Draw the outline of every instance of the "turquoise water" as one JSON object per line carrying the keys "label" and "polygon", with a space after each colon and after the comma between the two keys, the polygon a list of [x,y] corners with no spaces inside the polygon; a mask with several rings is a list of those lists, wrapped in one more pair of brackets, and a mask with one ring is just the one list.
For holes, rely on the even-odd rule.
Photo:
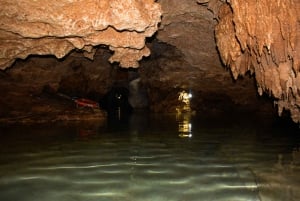
{"label": "turquoise water", "polygon": [[0,170],[0,201],[200,201],[224,201],[299,200],[300,176],[300,157],[298,157],[299,139],[299,130],[291,125],[284,124],[277,120],[253,117],[221,118],[209,118],[185,115],[158,115],[134,114],[127,120],[114,119],[107,122],[98,122],[64,123],[52,125],[46,125],[5,127],[1,127]]}

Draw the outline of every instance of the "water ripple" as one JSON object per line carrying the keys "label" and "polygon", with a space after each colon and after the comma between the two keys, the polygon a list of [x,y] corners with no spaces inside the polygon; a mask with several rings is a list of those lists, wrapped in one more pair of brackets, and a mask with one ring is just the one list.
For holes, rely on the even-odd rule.
{"label": "water ripple", "polygon": [[[23,146],[17,148],[6,146],[5,150],[0,153],[0,200],[7,201],[131,201],[261,201],[268,200],[269,185],[278,190],[283,187],[280,183],[285,176],[291,180],[292,171],[283,174],[279,170],[277,177],[273,177],[271,185],[261,178],[269,176],[269,169],[278,165],[278,152],[284,150],[280,144],[270,142],[266,145],[255,141],[251,135],[241,135],[236,130],[227,135],[229,131],[219,130],[193,132],[193,138],[185,139],[179,138],[176,132],[153,133],[149,136],[143,133],[133,132],[119,134],[103,133],[91,140],[83,141],[59,141],[46,146],[38,146],[29,141],[16,143]],[[300,169],[297,164],[293,162],[293,170],[297,173]],[[285,161],[279,161],[282,167]],[[267,192],[264,196],[261,192]]]}

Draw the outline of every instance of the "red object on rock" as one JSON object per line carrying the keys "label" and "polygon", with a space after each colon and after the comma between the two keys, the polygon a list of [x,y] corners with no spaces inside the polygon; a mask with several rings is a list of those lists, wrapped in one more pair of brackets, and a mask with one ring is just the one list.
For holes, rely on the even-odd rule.
{"label": "red object on rock", "polygon": [[77,98],[79,99],[75,99],[74,102],[75,102],[77,107],[84,107],[95,108],[99,108],[99,104],[96,102],[89,99],[81,98]]}

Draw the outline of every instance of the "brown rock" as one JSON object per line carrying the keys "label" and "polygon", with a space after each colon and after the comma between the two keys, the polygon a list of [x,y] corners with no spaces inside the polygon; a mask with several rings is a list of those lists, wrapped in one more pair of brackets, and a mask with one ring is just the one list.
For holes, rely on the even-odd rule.
{"label": "brown rock", "polygon": [[[44,85],[53,86],[54,92],[61,90],[66,93],[98,99],[119,79],[114,79],[114,73],[119,69],[117,65],[111,65],[106,61],[119,62],[122,67],[141,67],[138,71],[141,77],[141,83],[148,87],[149,99],[152,111],[175,111],[178,93],[182,90],[193,91],[192,109],[208,112],[212,110],[223,110],[227,113],[240,106],[258,111],[258,107],[265,107],[257,100],[254,76],[247,76],[237,81],[232,80],[230,73],[223,66],[218,56],[230,69],[235,80],[250,72],[255,76],[259,94],[267,93],[275,99],[280,111],[283,107],[291,110],[296,121],[299,102],[299,61],[297,53],[300,51],[297,19],[295,11],[300,6],[293,1],[276,3],[265,0],[259,2],[253,1],[241,1],[199,0],[183,0],[179,2],[175,0],[123,0],[102,1],[90,0],[49,1],[39,0],[27,0],[13,1],[1,0],[0,21],[1,25],[0,38],[0,69],[6,69],[6,73],[14,79],[8,82],[31,86],[37,93],[28,92],[29,96],[25,97],[29,107],[32,103],[31,94],[39,94]],[[57,58],[68,57],[58,60],[52,57],[27,57],[32,54],[39,55],[54,54]],[[152,36],[158,27],[159,22],[160,26],[156,35],[145,43],[145,38]],[[7,69],[17,58],[28,58],[23,62],[18,60],[11,68]],[[151,56],[142,62],[138,63],[141,58],[150,54],[151,48]],[[3,111],[12,117],[11,108]],[[6,99],[3,104],[10,103],[12,108],[16,105]],[[217,42],[220,55],[215,47]],[[11,87],[7,92],[13,91]],[[84,59],[82,55],[89,59]]]}
{"label": "brown rock", "polygon": [[[143,56],[147,56],[149,52],[145,46],[145,38],[150,36],[156,31],[161,15],[160,6],[152,0],[105,0],[99,1],[95,0],[59,1],[35,0],[0,0],[0,21],[1,25],[0,36],[0,69],[4,69],[10,66],[14,62],[16,58],[25,58],[31,54],[44,55],[49,54],[54,55],[58,58],[62,58],[72,50],[76,48],[86,50],[91,46],[96,46],[102,44],[109,46],[118,55],[128,52],[128,56],[115,56],[110,59],[111,62],[118,62],[125,67],[138,67],[138,62]],[[89,58],[93,58],[90,53]]]}
{"label": "brown rock", "polygon": [[219,11],[219,23],[216,27],[216,34],[217,44],[222,60],[231,70],[236,79],[239,75],[244,75],[249,70],[255,74],[259,93],[266,92],[276,99],[275,103],[278,105],[280,115],[283,108],[290,110],[292,118],[296,122],[300,122],[299,86],[297,76],[299,72],[299,64],[300,56],[298,52],[300,49],[300,30],[299,23],[300,15],[298,11],[300,7],[300,2],[291,0],[276,1],[268,0],[259,1],[251,0],[232,0],[227,4],[223,4]]}

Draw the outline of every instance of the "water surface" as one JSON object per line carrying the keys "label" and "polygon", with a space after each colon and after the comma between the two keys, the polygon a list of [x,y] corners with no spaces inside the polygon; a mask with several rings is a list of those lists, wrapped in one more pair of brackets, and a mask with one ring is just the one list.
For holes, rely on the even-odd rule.
{"label": "water surface", "polygon": [[129,201],[226,201],[299,200],[300,174],[299,168],[300,156],[298,152],[299,138],[299,130],[292,124],[287,125],[278,120],[245,116],[234,118],[222,117],[207,118],[203,116],[177,115],[160,115],[134,114],[128,119],[112,119],[107,122],[95,122],[67,123],[48,125],[1,127],[0,162],[0,201]]}

